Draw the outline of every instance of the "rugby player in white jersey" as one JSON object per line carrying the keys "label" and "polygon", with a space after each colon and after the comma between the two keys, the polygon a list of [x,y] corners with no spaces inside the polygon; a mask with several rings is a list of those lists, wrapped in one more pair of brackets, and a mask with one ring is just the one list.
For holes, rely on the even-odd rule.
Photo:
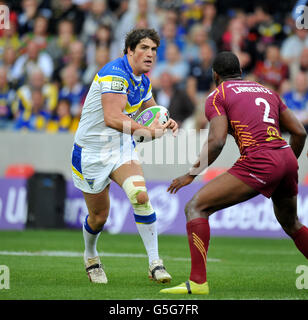
{"label": "rugby player in white jersey", "polygon": [[83,192],[88,211],[83,227],[83,235],[85,244],[84,261],[89,280],[96,283],[107,283],[107,278],[102,266],[96,247],[98,238],[108,217],[110,204],[109,193],[109,188],[111,180],[117,183],[124,190],[134,209],[134,215],[138,231],[142,239],[148,255],[149,265],[148,274],[151,279],[161,283],[170,282],[171,276],[166,270],[158,252],[158,241],[155,211],[152,207],[148,196],[143,173],[135,148],[135,143],[131,135],[144,136],[153,139],[161,137],[168,128],[175,134],[178,128],[177,123],[171,119],[163,125],[159,124],[158,116],[150,127],[144,127],[132,119],[139,111],[157,104],[152,95],[150,80],[145,74],[150,71],[156,57],[157,48],[160,42],[159,36],[154,29],[139,29],[128,32],[125,42],[124,56],[114,60],[105,65],[96,75],[90,88],[84,104],[80,121],[75,137],[72,155],[72,175],[75,186]]}

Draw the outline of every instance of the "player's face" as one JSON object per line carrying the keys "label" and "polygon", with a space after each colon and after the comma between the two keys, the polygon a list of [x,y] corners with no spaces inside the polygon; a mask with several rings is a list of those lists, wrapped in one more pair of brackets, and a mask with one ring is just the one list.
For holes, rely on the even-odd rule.
{"label": "player's face", "polygon": [[132,68],[135,75],[141,75],[141,74],[149,72],[152,67],[154,62],[156,58],[157,48],[157,44],[156,46],[155,42],[148,38],[146,38],[141,40],[139,44],[136,47],[134,51],[128,49],[128,57]]}

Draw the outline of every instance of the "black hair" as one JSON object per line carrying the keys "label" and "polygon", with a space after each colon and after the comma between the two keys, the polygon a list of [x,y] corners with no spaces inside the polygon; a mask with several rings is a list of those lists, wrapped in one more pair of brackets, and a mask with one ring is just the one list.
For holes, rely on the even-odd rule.
{"label": "black hair", "polygon": [[129,48],[133,51],[134,51],[136,47],[140,42],[143,39],[148,38],[152,40],[157,46],[157,48],[160,44],[160,39],[159,35],[155,29],[133,29],[133,30],[129,32],[126,36],[125,43],[124,54],[128,54],[128,48]]}
{"label": "black hair", "polygon": [[233,52],[229,51],[224,51],[219,53],[218,53],[215,58],[213,64],[213,70],[221,77],[225,78],[230,77],[232,78],[241,76],[241,70],[240,63],[238,58]]}

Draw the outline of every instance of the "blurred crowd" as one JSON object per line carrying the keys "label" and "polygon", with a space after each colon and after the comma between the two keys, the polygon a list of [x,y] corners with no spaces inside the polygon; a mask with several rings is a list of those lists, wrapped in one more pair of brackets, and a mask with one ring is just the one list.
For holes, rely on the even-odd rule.
{"label": "blurred crowd", "polygon": [[7,5],[10,9],[10,29],[0,29],[0,129],[57,132],[74,132],[77,128],[86,94],[97,71],[109,61],[122,55],[125,36],[127,32],[133,28],[155,28],[161,36],[161,44],[158,50],[156,64],[148,75],[152,81],[153,93],[157,103],[168,107],[172,117],[185,129],[195,128],[199,130],[207,127],[207,121],[204,114],[205,98],[214,87],[211,66],[216,53],[222,50],[232,50],[239,58],[245,79],[254,80],[278,91],[287,105],[303,123],[308,131],[308,30],[296,28],[295,20],[292,13],[297,1],[279,1],[279,9],[273,1],[257,1],[173,0],[40,0],[0,1],[0,5]]}

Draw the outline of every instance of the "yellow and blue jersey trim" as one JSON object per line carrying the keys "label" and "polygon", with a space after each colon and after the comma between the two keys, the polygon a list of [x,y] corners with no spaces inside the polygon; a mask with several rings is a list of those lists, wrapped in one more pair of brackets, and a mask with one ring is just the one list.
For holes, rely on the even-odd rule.
{"label": "yellow and blue jersey trim", "polygon": [[[110,92],[123,94],[127,94],[127,103],[125,108],[125,112],[129,114],[137,111],[141,107],[143,102],[148,101],[152,96],[151,91],[152,89],[151,84],[149,79],[146,75],[142,74],[139,82],[134,75],[131,67],[128,62],[126,54],[124,57],[119,58],[110,62],[103,67],[95,76],[94,80],[102,85],[102,94]],[[118,81],[121,85],[115,89],[113,89],[113,81]]]}
{"label": "yellow and blue jersey trim", "polygon": [[74,145],[72,155],[72,170],[80,179],[84,180],[83,173],[82,175],[81,161],[82,147],[74,143]]}

